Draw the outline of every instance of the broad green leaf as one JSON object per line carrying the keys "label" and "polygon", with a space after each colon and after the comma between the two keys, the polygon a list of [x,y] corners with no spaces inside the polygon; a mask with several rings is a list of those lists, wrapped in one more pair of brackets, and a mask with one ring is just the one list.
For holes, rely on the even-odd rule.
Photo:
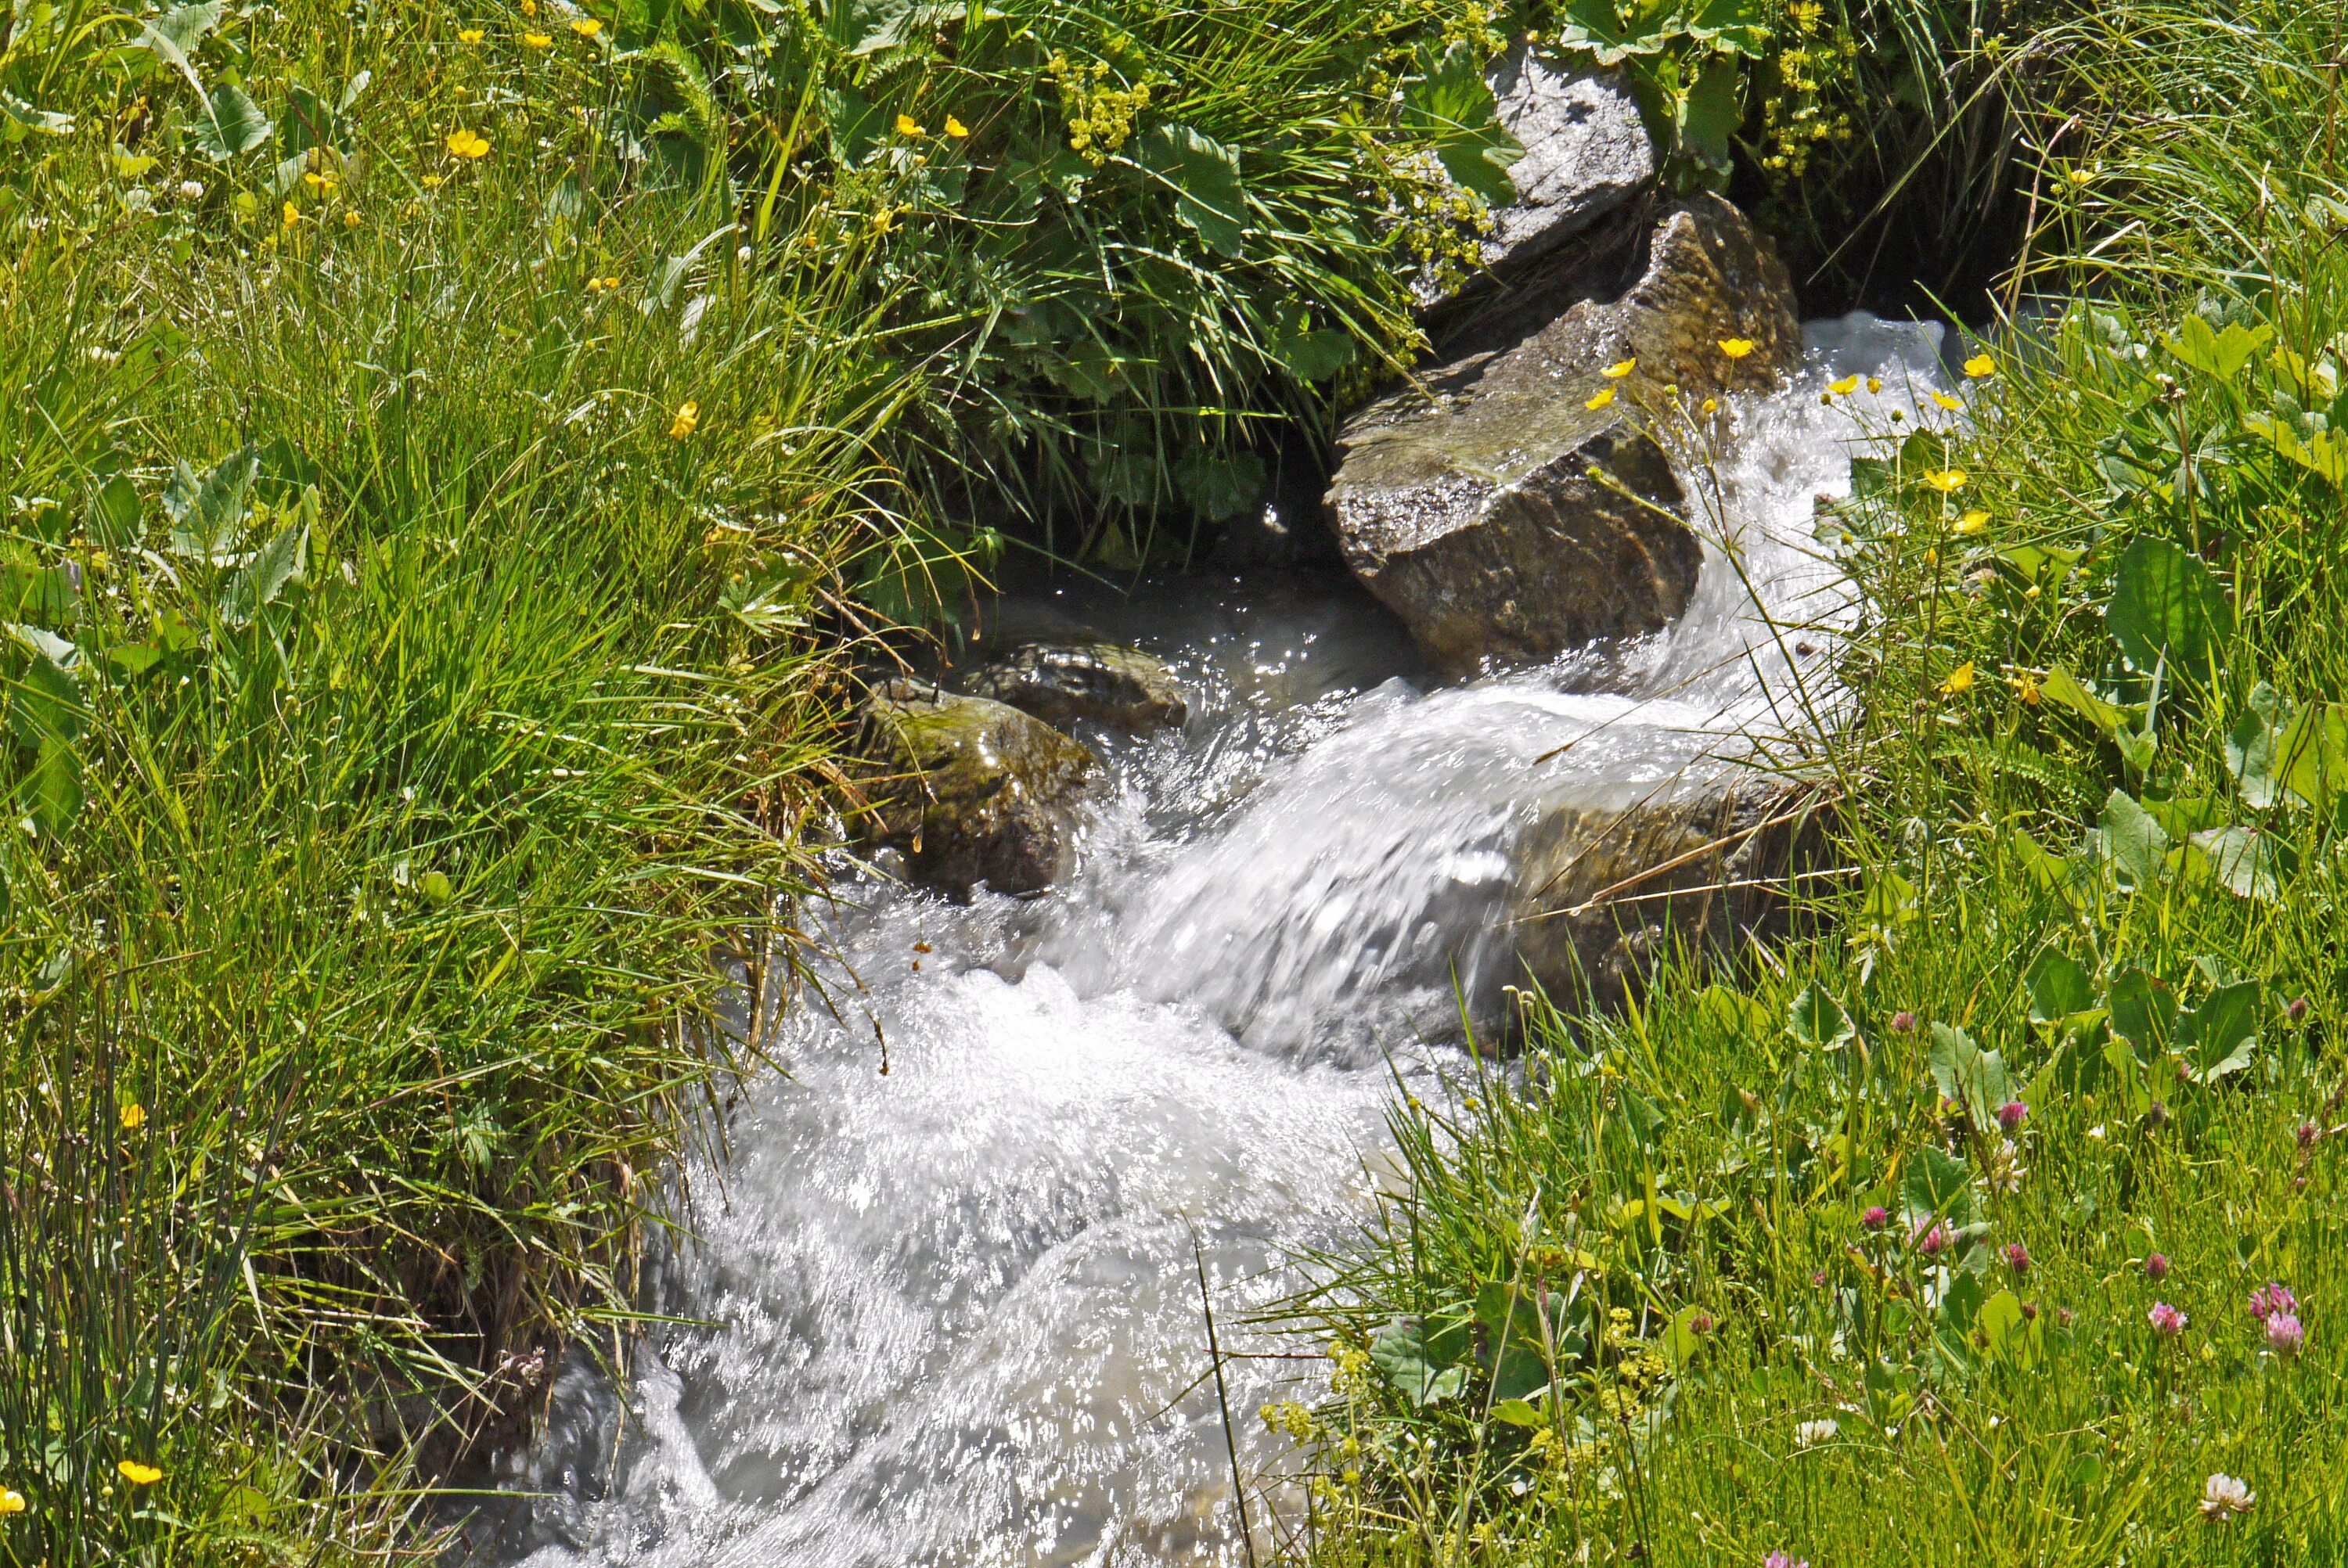
{"label": "broad green leaf", "polygon": [[2208,319],[2195,313],[2185,318],[2178,338],[2164,340],[2168,352],[2186,365],[2229,381],[2237,376],[2252,357],[2274,334],[2271,327],[2263,323],[2247,331],[2240,323],[2229,323],[2221,332],[2213,329]]}
{"label": "broad green leaf", "polygon": [[2266,902],[2276,902],[2281,889],[2275,848],[2269,836],[2236,825],[2199,831],[2187,840],[2191,849],[2203,857],[2215,880],[2238,897]]}
{"label": "broad green leaf", "polygon": [[1902,1180],[1902,1196],[1911,1223],[1936,1216],[1959,1228],[1972,1222],[1972,1174],[1966,1163],[1931,1143],[1920,1148],[1908,1165]]}
{"label": "broad green leaf", "polygon": [[1218,254],[1236,258],[1243,250],[1247,208],[1237,153],[1189,127],[1178,124],[1158,124],[1136,139],[1139,164],[1173,189],[1177,197],[1177,218]]}
{"label": "broad green leaf", "polygon": [[1503,1423],[1522,1428],[1539,1428],[1548,1424],[1536,1405],[1524,1398],[1501,1399],[1492,1407],[1492,1419]]}
{"label": "broad green leaf", "polygon": [[1858,918],[1862,930],[1879,941],[1889,942],[1900,930],[1919,919],[1918,891],[1914,885],[1897,871],[1885,866],[1868,883]]}
{"label": "broad green leaf", "polygon": [[1765,1038],[1774,1026],[1768,1009],[1759,1001],[1731,988],[1716,983],[1708,986],[1696,997],[1694,1006],[1698,1016],[1711,1031],[1732,1040],[1756,1040]]}
{"label": "broad green leaf", "polygon": [[2114,1033],[2139,1048],[2156,1054],[2166,1050],[2176,1027],[2177,1007],[2175,990],[2133,965],[2114,975],[2107,989],[2107,1004]]}
{"label": "broad green leaf", "polygon": [[28,782],[26,806],[37,828],[51,838],[64,838],[85,803],[80,758],[72,745],[57,739],[41,743]]}
{"label": "broad green leaf", "polygon": [[1972,1332],[1993,1354],[2026,1353],[2030,1348],[2030,1323],[2020,1299],[2010,1290],[2000,1290],[1981,1307],[1973,1318]]}
{"label": "broad green leaf", "polygon": [[2034,1022],[2054,1023],[2092,1009],[2096,1004],[2092,979],[2083,964],[2051,946],[2041,951],[2025,974],[2024,980],[2030,999],[2029,1017]]}
{"label": "broad green leaf", "polygon": [[1370,1348],[1372,1360],[1416,1409],[1457,1396],[1466,1386],[1466,1368],[1457,1363],[1469,1347],[1466,1323],[1462,1322],[1434,1328],[1419,1318],[1395,1318],[1373,1337]]}
{"label": "broad green leaf", "polygon": [[1525,1399],[1548,1387],[1553,1380],[1550,1346],[1554,1327],[1545,1323],[1540,1293],[1506,1282],[1486,1282],[1478,1287],[1475,1309],[1475,1319],[1483,1331],[1478,1358],[1491,1376],[1493,1394],[1498,1399]]}
{"label": "broad green leaf", "polygon": [[1357,346],[1352,333],[1334,328],[1326,328],[1275,339],[1272,345],[1272,355],[1292,375],[1303,382],[1315,383],[1328,379],[1354,361]]}
{"label": "broad green leaf", "polygon": [[1788,1010],[1787,1030],[1797,1041],[1815,1049],[1833,1049],[1844,1045],[1856,1037],[1856,1028],[1832,994],[1815,985],[1807,985],[1793,999]]}
{"label": "broad green leaf", "polygon": [[1733,138],[1743,121],[1742,67],[1734,55],[1719,54],[1707,62],[1681,101],[1678,125],[1680,151],[1716,174],[1725,175],[1732,166]]}
{"label": "broad green leaf", "polygon": [[69,748],[83,734],[88,714],[78,681],[47,645],[57,640],[36,638],[35,629],[20,626],[14,628],[15,641],[29,652],[23,671],[10,685],[7,701],[9,726],[18,739],[28,747],[44,748],[53,743]]}
{"label": "broad green leaf", "polygon": [[1561,49],[1590,53],[1600,66],[1613,67],[1632,56],[1662,53],[1670,39],[1666,29],[1675,18],[1673,0],[1570,0],[1559,14],[1556,43]]}
{"label": "broad green leaf", "polygon": [[207,101],[205,117],[197,121],[192,130],[196,146],[209,159],[219,163],[257,147],[272,135],[274,126],[242,87],[225,82],[213,89]]}
{"label": "broad green leaf", "polygon": [[1710,46],[1716,56],[1737,54],[1756,57],[1766,51],[1773,36],[1767,21],[1770,12],[1756,0],[1698,0],[1683,23],[1688,38]]}
{"label": "broad green leaf", "polygon": [[2011,565],[2024,581],[2048,591],[2058,589],[2085,552],[2081,548],[2040,543],[2017,543],[2003,547],[1995,554]]}
{"label": "broad green leaf", "polygon": [[1465,42],[1452,46],[1439,59],[1421,61],[1422,72],[1404,86],[1402,109],[1404,128],[1428,141],[1450,179],[1494,208],[1506,207],[1516,200],[1515,184],[1508,170],[1523,156],[1523,147],[1500,125],[1495,97],[1484,78],[1480,56]]}
{"label": "broad green leaf", "polygon": [[2219,987],[2204,999],[2199,1006],[2177,1019],[2177,1043],[2185,1055],[2197,1082],[2210,1083],[2247,1068],[2258,1041],[2263,988],[2252,979]]}
{"label": "broad green leaf", "polygon": [[2246,707],[2238,716],[2224,747],[2227,764],[2244,803],[2256,810],[2268,810],[2277,802],[2281,785],[2279,747],[2280,731],[2291,723],[2295,705],[2263,680],[2251,690]]}
{"label": "broad green leaf", "polygon": [[2130,711],[2096,696],[2059,664],[2049,671],[2040,686],[2042,696],[2083,715],[2106,737],[2116,735],[2125,727]]}
{"label": "broad green leaf", "polygon": [[253,555],[252,559],[231,577],[223,593],[221,609],[223,620],[234,627],[248,624],[261,609],[275,601],[288,585],[301,579],[305,568],[309,528],[297,521],[283,528]]}
{"label": "broad green leaf", "polygon": [[32,133],[67,138],[74,133],[76,122],[70,113],[41,109],[5,88],[0,88],[0,144],[15,144]]}
{"label": "broad green leaf", "polygon": [[2121,872],[2134,889],[2143,889],[2159,882],[2165,856],[2170,844],[2167,834],[2133,797],[2115,788],[2106,799],[2100,825],[2100,842],[2105,855]]}
{"label": "broad green leaf", "polygon": [[1222,453],[1202,450],[1190,453],[1171,466],[1171,476],[1180,495],[1200,516],[1210,521],[1220,521],[1242,513],[1262,497],[1267,477],[1262,460],[1251,451]]}
{"label": "broad green leaf", "polygon": [[180,74],[201,98],[205,89],[191,60],[202,38],[217,26],[225,7],[221,0],[206,0],[201,4],[182,4],[142,23],[140,34],[129,47],[147,50]]}
{"label": "broad green leaf", "polygon": [[2321,810],[2329,810],[2333,800],[2348,786],[2348,709],[2335,703],[2302,708],[2277,733],[2273,747],[2273,772],[2289,792]]}
{"label": "broad green leaf", "polygon": [[257,450],[250,444],[222,460],[201,477],[184,460],[179,461],[162,496],[164,508],[172,524],[171,547],[177,554],[202,558],[214,566],[231,564],[248,513],[250,491],[258,471]]}
{"label": "broad green leaf", "polygon": [[2245,427],[2266,437],[2281,456],[2319,476],[2336,487],[2348,484],[2348,442],[2344,442],[2331,429],[2318,431],[2304,440],[2286,419],[2254,416],[2244,419]]}
{"label": "broad green leaf", "polygon": [[2011,1081],[2001,1053],[1982,1050],[1963,1030],[1935,1022],[1931,1030],[1930,1065],[1936,1086],[1942,1096],[1961,1105],[1977,1130],[1995,1127],[1998,1110],[2014,1097]]}
{"label": "broad green leaf", "polygon": [[1693,1360],[1704,1345],[1704,1338],[1694,1328],[1695,1321],[1704,1315],[1701,1308],[1687,1305],[1673,1314],[1661,1339],[1662,1350],[1674,1367],[1684,1367]]}
{"label": "broad green leaf", "polygon": [[2124,553],[2116,576],[2112,600],[2106,611],[2106,627],[2127,658],[2140,671],[2150,672],[2165,655],[2169,668],[2206,681],[2219,641],[2231,631],[2232,615],[2214,578],[2201,560],[2170,541],[2147,537],[2136,539]]}

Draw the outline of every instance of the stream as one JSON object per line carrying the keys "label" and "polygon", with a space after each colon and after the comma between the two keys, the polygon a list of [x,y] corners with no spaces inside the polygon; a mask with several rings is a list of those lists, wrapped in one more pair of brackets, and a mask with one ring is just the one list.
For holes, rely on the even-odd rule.
{"label": "stream", "polygon": [[[1947,421],[1924,395],[1947,385],[1939,328],[1854,316],[1808,328],[1807,367],[1785,390],[1730,409],[1711,470],[1688,476],[1707,550],[1695,603],[1678,627],[1638,643],[1459,686],[1430,678],[1395,622],[1348,582],[1308,577],[1171,579],[1128,600],[1068,587],[1025,612],[1075,620],[1167,659],[1192,703],[1186,727],[1140,742],[1085,730],[1112,777],[1075,876],[1041,898],[953,904],[876,877],[848,881],[813,918],[839,957],[827,975],[833,1009],[803,1002],[784,1021],[773,1073],[747,1088],[730,1124],[731,1162],[691,1171],[690,1238],[665,1251],[646,1305],[674,1321],[644,1336],[623,1392],[575,1353],[558,1376],[547,1430],[499,1478],[514,1498],[484,1556],[536,1568],[707,1564],[743,1568],[1010,1568],[1243,1562],[1200,1305],[1201,1266],[1228,1353],[1228,1398],[1262,1551],[1274,1543],[1264,1512],[1296,1459],[1254,1414],[1265,1401],[1324,1392],[1324,1365],[1249,1318],[1308,1280],[1299,1255],[1348,1245],[1392,1180],[1385,1113],[1398,1087],[1435,1098],[1460,1055],[1461,1011],[1490,1019],[1514,975],[1503,916],[1517,845],[1553,802],[1609,803],[1704,774],[1757,746],[1796,745],[1833,717],[1836,634],[1859,610],[1813,536],[1815,497],[1848,489],[1849,457],[1866,430]],[[1881,376],[1881,393],[1821,402],[1828,382],[1851,373]]]}

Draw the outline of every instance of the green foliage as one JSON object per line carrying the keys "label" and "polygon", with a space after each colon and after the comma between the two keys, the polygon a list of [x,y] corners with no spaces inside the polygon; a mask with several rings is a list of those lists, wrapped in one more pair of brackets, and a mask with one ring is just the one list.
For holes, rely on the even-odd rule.
{"label": "green foliage", "polygon": [[[1844,672],[1867,711],[1837,744],[1848,890],[1817,902],[1812,931],[1730,977],[1684,959],[1663,963],[1633,1011],[1585,1020],[1533,1011],[1520,1075],[1476,1080],[1403,1122],[1409,1186],[1316,1308],[1341,1368],[1319,1430],[1357,1469],[1319,1471],[1320,1563],[1758,1562],[1770,1552],[1831,1563],[2331,1561],[2348,1541],[2342,1427],[2327,1390],[2348,1352],[2312,1306],[2348,1288],[2340,1263],[2337,1025],[2348,985],[2339,944],[2348,727],[2331,701],[2348,682],[2348,586],[2331,447],[2348,279],[2336,242],[2335,17],[2264,0],[2177,7],[2131,2],[2067,28],[2045,128],[2070,127],[2045,170],[2037,278],[2062,294],[2001,337],[1961,427],[1905,438],[1828,520],[1879,619],[1848,649]],[[1413,1409],[1351,1356],[1367,1321],[1454,1305],[1493,1278],[1623,1311],[1585,1375],[1524,1426],[1491,1417],[1480,1365],[1449,1402]],[[2273,1279],[2299,1293],[2307,1340],[2270,1342],[2240,1301]],[[2212,1471],[2244,1478],[2256,1506],[2216,1523],[2199,1506]],[[2172,1339],[2151,1318],[2156,1302],[2184,1314]]]}

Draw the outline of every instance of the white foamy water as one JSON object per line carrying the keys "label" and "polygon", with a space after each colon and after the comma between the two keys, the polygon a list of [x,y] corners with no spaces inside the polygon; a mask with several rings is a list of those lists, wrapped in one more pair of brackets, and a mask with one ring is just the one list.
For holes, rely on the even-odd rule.
{"label": "white foamy water", "polygon": [[[628,1564],[880,1568],[1241,1562],[1199,1292],[1202,1258],[1227,1351],[1295,1352],[1244,1319],[1302,1283],[1298,1252],[1344,1244],[1389,1173],[1383,1116],[1396,1077],[1431,1095],[1455,1051],[1460,996],[1483,1006],[1512,975],[1501,917],[1517,845],[1551,803],[1620,804],[1683,786],[1756,751],[1790,755],[1838,702],[1830,668],[1856,607],[1812,537],[1815,497],[1844,491],[1859,421],[1818,395],[1836,375],[1881,374],[1884,391],[1854,401],[1878,428],[1941,385],[1937,331],[1852,319],[1811,328],[1809,365],[1788,390],[1735,409],[1715,460],[1688,477],[1706,502],[1707,559],[1694,606],[1678,628],[1632,648],[1457,687],[1429,682],[1391,620],[1339,585],[1166,584],[1138,606],[1063,606],[1172,661],[1194,702],[1186,730],[1138,743],[1093,734],[1115,781],[1070,884],[1025,904],[985,897],[964,907],[875,881],[850,886],[826,918],[843,963],[829,978],[837,1013],[798,1008],[777,1050],[790,1076],[759,1080],[730,1122],[731,1163],[694,1173],[694,1199],[653,1305],[684,1321],[647,1335],[624,1399],[580,1359],[564,1369],[548,1432],[511,1480],[541,1496],[509,1512],[487,1553],[541,1568]],[[1253,1413],[1267,1398],[1313,1397],[1324,1384],[1317,1361],[1254,1358],[1228,1365],[1242,1467],[1260,1477],[1282,1460]]]}

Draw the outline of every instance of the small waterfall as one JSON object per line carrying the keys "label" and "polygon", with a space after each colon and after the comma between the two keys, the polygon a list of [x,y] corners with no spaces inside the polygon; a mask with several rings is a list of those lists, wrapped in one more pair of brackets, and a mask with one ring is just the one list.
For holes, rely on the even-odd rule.
{"label": "small waterfall", "polygon": [[[880,883],[847,887],[834,915],[836,1012],[800,1008],[778,1050],[790,1075],[761,1081],[732,1127],[733,1163],[695,1174],[695,1199],[658,1294],[678,1326],[649,1336],[625,1402],[582,1363],[565,1368],[547,1434],[510,1479],[523,1492],[492,1553],[547,1568],[633,1563],[829,1568],[1238,1563],[1220,1414],[1207,1369],[1198,1273],[1206,1270],[1226,1347],[1263,1358],[1297,1350],[1248,1327],[1248,1312],[1296,1288],[1298,1251],[1343,1244],[1390,1174],[1382,1117],[1396,1082],[1432,1095],[1455,1055],[1460,998],[1475,1008],[1511,977],[1498,922],[1519,841],[1554,802],[1621,803],[1809,733],[1832,714],[1835,641],[1859,608],[1812,533],[1815,497],[1846,490],[1853,446],[1898,407],[1910,429],[1942,376],[1939,330],[1857,316],[1811,328],[1807,368],[1788,389],[1735,409],[1719,458],[1688,467],[1710,539],[1695,604],[1679,626],[1643,643],[1459,687],[1430,683],[1391,621],[1351,591],[1188,582],[1088,619],[1169,659],[1197,701],[1182,733],[1100,743],[1116,782],[1073,882],[1039,900],[954,906]],[[1324,1375],[1310,1358],[1232,1361],[1231,1413],[1251,1474],[1276,1471],[1282,1455],[1253,1412],[1268,1399],[1316,1397]],[[1853,373],[1884,379],[1875,395],[1821,404],[1828,381]]]}

